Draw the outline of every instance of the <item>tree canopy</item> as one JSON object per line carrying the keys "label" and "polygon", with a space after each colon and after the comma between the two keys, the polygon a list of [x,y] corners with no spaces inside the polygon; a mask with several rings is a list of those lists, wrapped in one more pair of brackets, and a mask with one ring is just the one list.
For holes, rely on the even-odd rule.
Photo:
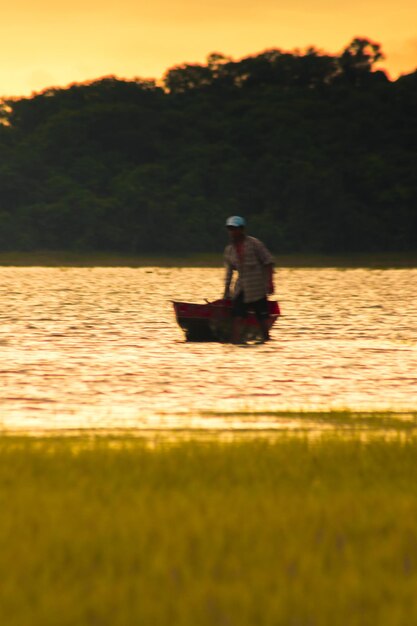
{"label": "tree canopy", "polygon": [[417,188],[416,163],[417,129],[417,71],[392,81],[376,66],[384,58],[380,45],[367,39],[357,37],[337,56],[312,48],[302,51],[269,50],[236,61],[216,51],[208,56],[206,64],[185,64],[169,69],[160,84],[149,80],[124,80],[111,76],[63,88],[49,88],[28,98],[5,99],[0,104],[0,249],[102,250],[141,253],[157,252],[174,253],[218,250],[224,240],[223,224],[228,214],[244,214],[251,230],[277,252],[304,252],[405,251],[417,249]]}

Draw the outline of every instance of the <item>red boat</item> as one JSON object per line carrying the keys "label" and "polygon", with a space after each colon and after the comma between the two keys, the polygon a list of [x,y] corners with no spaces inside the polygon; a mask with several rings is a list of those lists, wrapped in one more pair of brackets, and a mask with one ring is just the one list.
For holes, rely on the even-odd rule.
{"label": "red boat", "polygon": [[[192,342],[204,342],[215,341],[227,343],[231,341],[232,319],[232,304],[231,300],[220,299],[212,302],[207,302],[204,304],[198,304],[183,302],[173,302],[176,318],[179,325],[185,332],[186,340]],[[246,326],[243,337],[247,340],[255,340],[261,338],[261,333],[259,324],[254,313],[250,312],[246,320]],[[269,313],[268,324],[270,329],[280,315],[280,308],[277,301],[268,301]]]}

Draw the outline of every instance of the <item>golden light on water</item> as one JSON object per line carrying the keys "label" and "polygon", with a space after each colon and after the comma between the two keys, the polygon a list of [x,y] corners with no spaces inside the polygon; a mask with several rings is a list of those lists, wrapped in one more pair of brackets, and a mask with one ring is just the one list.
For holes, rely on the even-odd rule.
{"label": "golden light on water", "polygon": [[417,329],[415,323],[415,289],[417,270],[315,269],[282,269],[277,272],[277,295],[284,313],[272,330],[273,342],[260,346],[239,347],[214,343],[186,343],[174,315],[170,300],[200,301],[217,299],[222,290],[223,269],[103,268],[4,268],[0,268],[0,341],[1,353],[0,426],[7,430],[101,429],[178,430],[259,430],[306,427],[291,417],[296,411],[346,409],[358,412],[378,410],[414,411],[417,380]]}

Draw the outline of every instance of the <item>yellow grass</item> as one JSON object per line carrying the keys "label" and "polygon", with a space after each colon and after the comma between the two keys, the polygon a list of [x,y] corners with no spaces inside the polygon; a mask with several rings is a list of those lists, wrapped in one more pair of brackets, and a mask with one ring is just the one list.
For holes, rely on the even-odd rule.
{"label": "yellow grass", "polygon": [[352,434],[348,440],[336,434],[315,440],[303,436],[225,443],[189,441],[150,446],[148,441],[130,437],[0,438],[0,622],[8,626],[142,625],[147,626],[277,626],[401,626],[417,623],[417,437],[403,432],[389,440],[381,436],[363,442]]}

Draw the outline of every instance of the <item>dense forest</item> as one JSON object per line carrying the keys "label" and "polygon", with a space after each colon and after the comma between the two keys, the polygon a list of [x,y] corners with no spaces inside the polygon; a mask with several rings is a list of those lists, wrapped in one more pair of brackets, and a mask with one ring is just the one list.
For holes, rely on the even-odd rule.
{"label": "dense forest", "polygon": [[205,65],[186,64],[169,69],[161,81],[108,77],[63,88],[49,88],[28,98],[10,98],[0,101],[0,250],[58,250],[184,253],[218,251],[225,241],[224,222],[229,214],[242,214],[247,218],[250,232],[264,240],[274,252],[339,252],[408,251],[417,249],[417,70],[394,81],[376,67],[384,58],[379,44],[357,37],[337,56],[314,49],[286,52],[275,48],[237,61],[216,53],[209,56]]}

